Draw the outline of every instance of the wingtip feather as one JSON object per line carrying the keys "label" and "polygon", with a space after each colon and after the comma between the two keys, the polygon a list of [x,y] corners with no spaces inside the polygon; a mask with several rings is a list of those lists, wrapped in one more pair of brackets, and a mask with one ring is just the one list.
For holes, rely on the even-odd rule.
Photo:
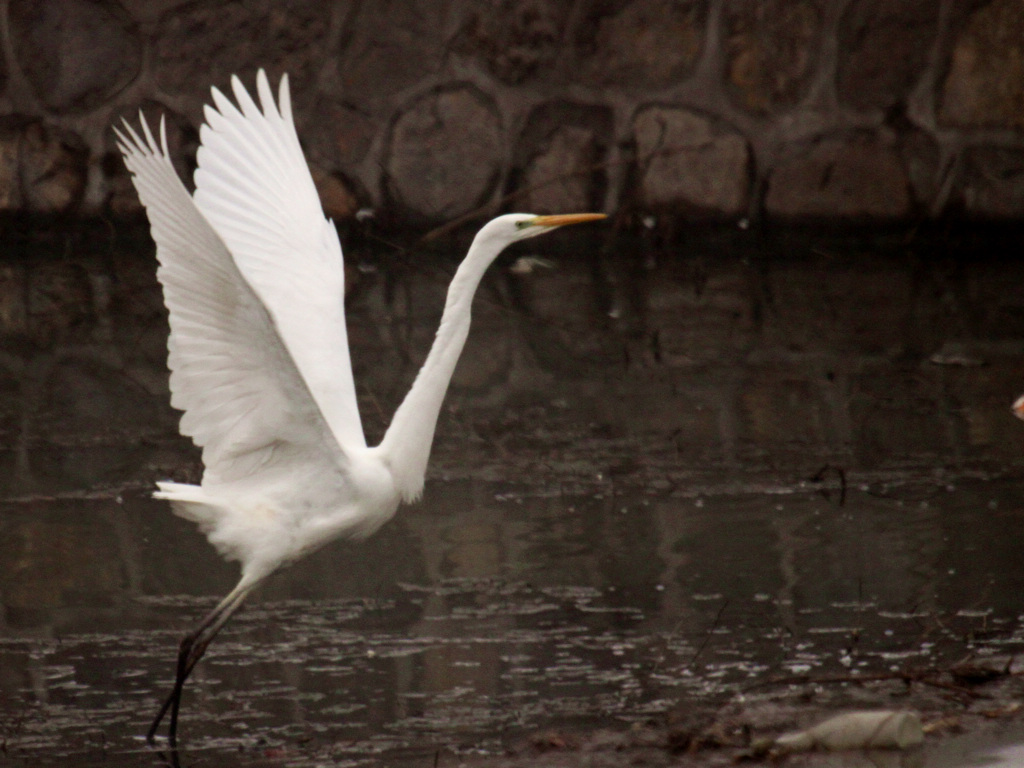
{"label": "wingtip feather", "polygon": [[281,116],[289,125],[294,125],[290,96],[290,88],[288,74],[284,73],[281,78],[279,86],[278,104]]}
{"label": "wingtip feather", "polygon": [[268,79],[264,70],[260,69],[257,74],[257,91],[264,116],[280,119],[280,114],[278,106],[275,101]]}
{"label": "wingtip feather", "polygon": [[119,150],[123,155],[128,153],[127,147],[128,143],[127,136],[115,125],[111,126]]}
{"label": "wingtip feather", "polygon": [[151,154],[155,154],[157,151],[157,145],[152,133],[150,126],[140,112],[140,118],[142,127],[146,141],[146,145]]}
{"label": "wingtip feather", "polygon": [[[214,103],[214,107],[221,116],[227,117],[239,114],[238,110],[235,106],[224,94],[218,87],[214,86],[211,89],[212,99]],[[210,122],[209,112],[206,115],[208,125]],[[204,111],[210,109],[210,105],[205,105]],[[233,79],[238,79],[234,75]]]}
{"label": "wingtip feather", "polygon": [[[133,154],[143,151],[143,144],[138,134],[130,123],[126,119],[122,119],[124,127],[130,140],[128,143],[128,150]],[[142,120],[142,114],[140,109],[140,120]],[[123,135],[118,131],[119,135]],[[115,128],[116,132],[119,129]]]}
{"label": "wingtip feather", "polygon": [[160,124],[160,128],[161,146],[164,157],[169,158],[170,156],[167,138],[166,119],[166,115],[161,115]]}
{"label": "wingtip feather", "polygon": [[238,103],[242,113],[246,117],[250,119],[261,113],[247,90],[241,80],[237,75],[233,75],[231,80],[232,88],[235,98]]}

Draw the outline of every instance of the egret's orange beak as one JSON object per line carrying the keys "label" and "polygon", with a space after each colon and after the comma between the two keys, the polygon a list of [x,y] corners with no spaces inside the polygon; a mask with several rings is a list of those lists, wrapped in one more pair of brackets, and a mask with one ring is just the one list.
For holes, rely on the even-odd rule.
{"label": "egret's orange beak", "polygon": [[552,227],[557,227],[599,220],[607,218],[607,214],[599,213],[582,213],[578,214],[544,215],[535,217],[530,224],[535,226]]}

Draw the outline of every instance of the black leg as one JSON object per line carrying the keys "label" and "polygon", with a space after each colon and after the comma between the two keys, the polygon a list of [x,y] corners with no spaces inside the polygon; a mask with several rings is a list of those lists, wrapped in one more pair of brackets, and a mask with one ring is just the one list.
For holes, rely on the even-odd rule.
{"label": "black leg", "polygon": [[209,642],[202,644],[199,654],[193,651],[198,650],[197,639],[206,627],[206,621],[198,630],[185,636],[180,643],[176,672],[176,679],[173,689],[156,716],[146,736],[148,742],[152,744],[160,724],[170,709],[171,715],[169,734],[169,744],[173,749],[176,745],[176,737],[178,714],[183,686],[189,675],[205,651]]}
{"label": "black leg", "polygon": [[175,684],[170,697],[171,706],[168,736],[169,743],[172,748],[176,748],[176,742],[177,726],[181,697],[184,684],[191,670],[189,663],[194,642],[194,636],[186,636],[180,645]]}
{"label": "black leg", "polygon": [[207,615],[195,631],[185,636],[180,643],[176,669],[176,677],[174,687],[157,714],[146,736],[147,740],[150,744],[154,743],[156,733],[164,717],[170,710],[170,721],[168,735],[169,746],[172,750],[176,749],[177,723],[183,686],[198,662],[202,658],[211,642],[228,619],[240,606],[255,583],[237,586],[211,613]]}
{"label": "black leg", "polygon": [[155,736],[158,728],[163,718],[170,707],[174,696],[173,692],[165,701],[151,725],[146,737],[147,742],[152,745],[155,741]]}

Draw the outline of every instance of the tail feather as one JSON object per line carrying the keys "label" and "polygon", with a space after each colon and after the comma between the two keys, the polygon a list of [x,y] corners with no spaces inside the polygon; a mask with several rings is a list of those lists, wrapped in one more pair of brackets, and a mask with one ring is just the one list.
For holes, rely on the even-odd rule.
{"label": "tail feather", "polygon": [[222,556],[227,559],[237,561],[242,565],[243,573],[251,581],[263,578],[279,566],[287,549],[288,542],[272,513],[259,515],[259,504],[249,503],[243,510],[207,493],[201,486],[166,481],[157,483],[158,488],[153,497],[170,501],[175,514],[193,522]]}
{"label": "tail feather", "polygon": [[200,486],[169,481],[157,482],[158,491],[153,493],[154,498],[171,501],[173,512],[178,516],[196,523],[201,532],[206,535],[217,548],[222,549],[211,536],[223,523],[230,512],[230,510],[209,497]]}

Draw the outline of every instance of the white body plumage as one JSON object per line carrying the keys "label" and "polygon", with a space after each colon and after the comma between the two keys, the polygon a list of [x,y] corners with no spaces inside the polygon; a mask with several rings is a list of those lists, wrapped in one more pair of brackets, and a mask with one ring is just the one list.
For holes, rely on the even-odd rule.
{"label": "white body plumage", "polygon": [[452,281],[438,333],[427,359],[378,447],[367,447],[359,415],[346,332],[342,251],[333,224],[325,218],[294,128],[287,79],[282,79],[276,104],[264,72],[257,75],[258,106],[236,77],[231,81],[237,105],[213,88],[214,107],[206,108],[193,195],[189,194],[171,165],[163,121],[158,142],[143,117],[141,136],[126,123],[118,143],[150,221],[170,324],[169,355],[171,405],[183,411],[180,430],[202,448],[204,472],[200,486],[162,481],[155,496],[171,501],[176,513],[196,522],[221,554],[242,564],[240,583],[182,643],[175,688],[150,730],[150,738],[170,706],[172,743],[182,685],[212,638],[253,587],[277,569],[342,536],[366,537],[393,516],[400,502],[420,496],[441,402],[468,334],[472,298],[487,267],[508,244],[564,225],[603,218],[599,213],[550,216],[506,213],[482,227]]}

